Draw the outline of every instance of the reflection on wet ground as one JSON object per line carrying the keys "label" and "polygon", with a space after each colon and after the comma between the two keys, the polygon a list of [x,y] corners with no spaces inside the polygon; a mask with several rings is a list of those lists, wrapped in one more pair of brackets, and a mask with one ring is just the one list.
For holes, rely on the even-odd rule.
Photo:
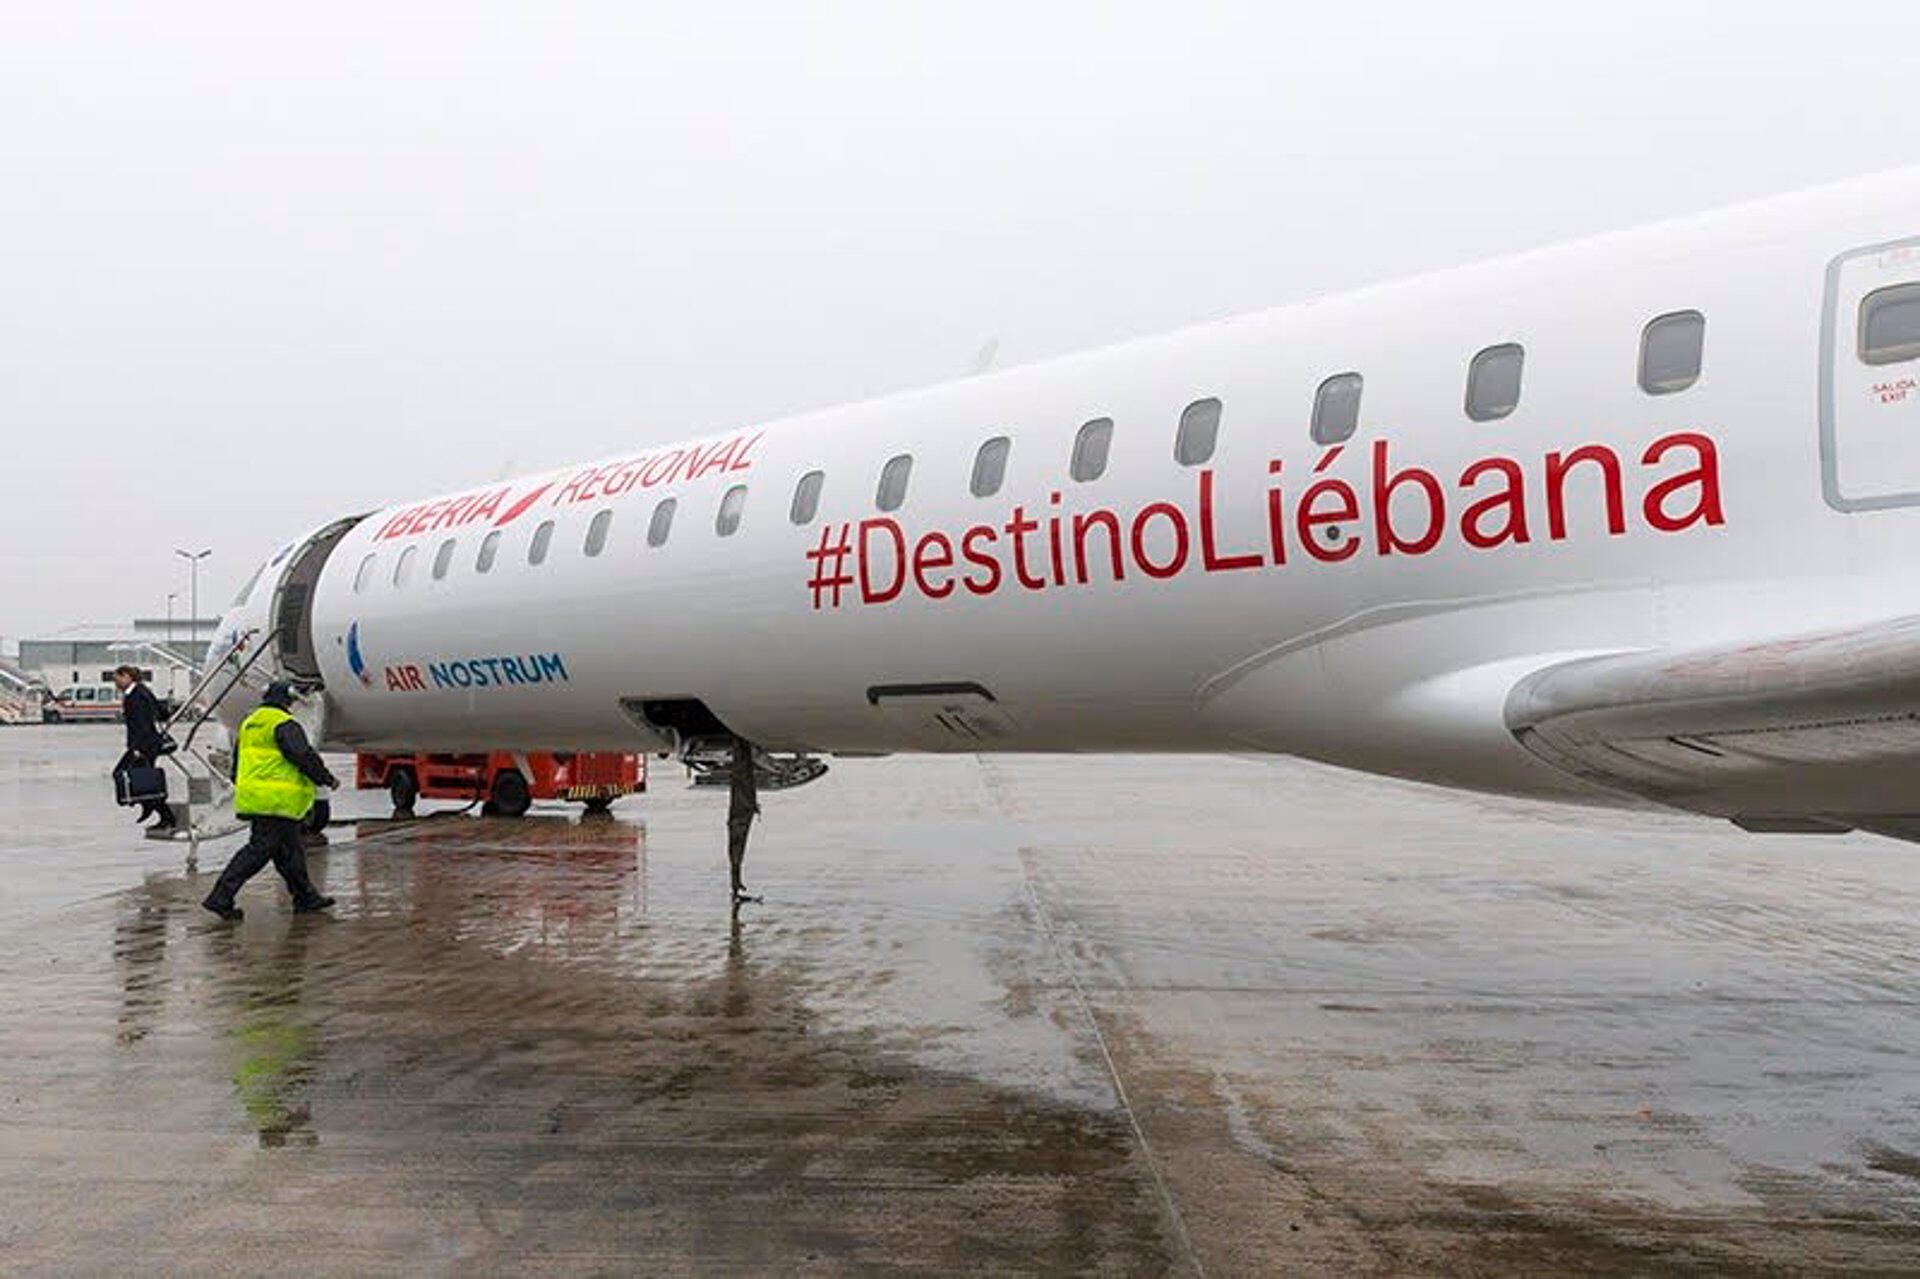
{"label": "reflection on wet ground", "polygon": [[1454,797],[1264,760],[928,760],[847,762],[814,788],[770,797],[751,861],[770,903],[730,914],[718,797],[682,789],[670,771],[612,818],[352,820],[312,862],[334,915],[293,917],[271,872],[248,886],[244,922],[223,926],[195,906],[223,854],[192,877],[98,808],[92,735],[0,732],[0,802],[34,817],[0,833],[0,876],[28,887],[0,903],[0,1239],[11,1269],[41,1271],[170,1270],[758,1272],[969,1269],[1122,1273],[1903,1272],[1920,1253],[1920,1004],[1907,989],[1920,953],[1920,858],[1882,841],[1754,839],[1671,818],[1586,815]]}

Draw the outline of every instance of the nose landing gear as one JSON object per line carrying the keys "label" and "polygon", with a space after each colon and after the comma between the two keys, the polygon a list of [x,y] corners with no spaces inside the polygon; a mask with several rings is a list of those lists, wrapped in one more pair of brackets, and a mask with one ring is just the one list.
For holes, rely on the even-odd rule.
{"label": "nose landing gear", "polygon": [[774,754],[736,735],[712,735],[688,740],[681,751],[681,760],[689,768],[696,786],[728,786],[729,792],[727,827],[731,893],[734,907],[763,900],[747,891],[742,875],[750,828],[760,812],[758,793],[763,790],[785,790],[817,780],[829,770],[825,761],[800,753]]}
{"label": "nose landing gear", "polygon": [[731,743],[728,772],[730,791],[727,825],[728,833],[728,849],[733,907],[737,911],[742,904],[761,900],[746,892],[742,872],[748,837],[754,817],[759,814],[755,760],[752,744],[737,735]]}

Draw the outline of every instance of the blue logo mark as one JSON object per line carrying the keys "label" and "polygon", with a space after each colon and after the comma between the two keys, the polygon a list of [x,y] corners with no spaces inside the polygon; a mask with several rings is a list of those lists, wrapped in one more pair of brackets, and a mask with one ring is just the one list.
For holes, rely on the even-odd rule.
{"label": "blue logo mark", "polygon": [[371,687],[372,681],[359,646],[357,621],[351,624],[346,639],[346,652],[349,669],[364,686]]}

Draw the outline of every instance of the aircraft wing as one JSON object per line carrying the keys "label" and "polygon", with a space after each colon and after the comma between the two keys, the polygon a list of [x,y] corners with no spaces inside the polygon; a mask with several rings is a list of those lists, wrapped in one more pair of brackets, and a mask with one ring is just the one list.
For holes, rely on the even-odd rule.
{"label": "aircraft wing", "polygon": [[1540,670],[1517,684],[1506,702],[1506,722],[1523,746],[1553,765],[1604,787],[1686,809],[1727,817],[1749,830],[1829,832],[1863,829],[1920,841],[1920,617],[1904,617],[1863,627],[1689,651],[1660,650],[1574,660]]}

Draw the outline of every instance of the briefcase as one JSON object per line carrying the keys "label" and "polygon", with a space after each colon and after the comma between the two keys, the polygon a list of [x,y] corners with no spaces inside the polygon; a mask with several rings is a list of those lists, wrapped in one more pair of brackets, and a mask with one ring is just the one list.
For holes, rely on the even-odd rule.
{"label": "briefcase", "polygon": [[150,766],[134,766],[114,773],[118,805],[127,806],[165,799],[167,795],[166,775],[161,768]]}

